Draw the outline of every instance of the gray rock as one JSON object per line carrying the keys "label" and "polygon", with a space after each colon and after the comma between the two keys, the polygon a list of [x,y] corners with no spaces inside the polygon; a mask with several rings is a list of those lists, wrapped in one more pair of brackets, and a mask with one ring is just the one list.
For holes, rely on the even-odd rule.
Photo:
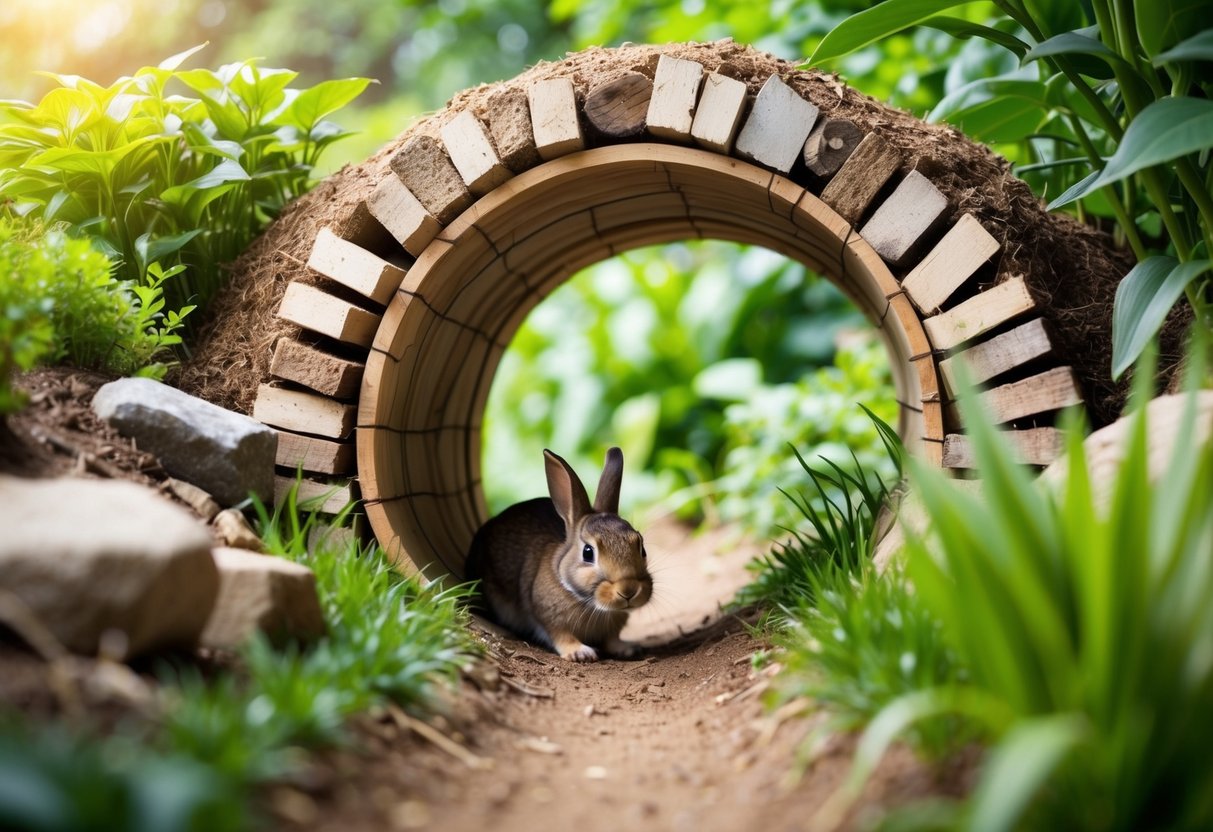
{"label": "gray rock", "polygon": [[217,594],[219,578],[211,553],[212,540],[205,527],[184,510],[154,492],[133,483],[79,479],[31,480],[0,476],[0,588],[14,595],[70,650],[87,655],[95,655],[103,636],[112,644],[112,630],[124,634],[126,657],[162,648],[195,644],[210,614]]}
{"label": "gray rock", "polygon": [[257,631],[263,631],[276,641],[288,639],[308,640],[321,636],[326,629],[316,590],[314,574],[306,567],[276,556],[263,555],[236,548],[217,548],[212,553],[220,575],[219,596],[201,639],[204,645],[214,647],[239,647]]}
{"label": "gray rock", "polygon": [[157,456],[166,471],[205,490],[224,506],[235,505],[246,499],[251,491],[267,502],[273,499],[273,477],[278,433],[250,417],[232,412],[150,379],[128,378],[106,384],[97,391],[92,404],[94,411],[124,435],[134,438],[140,448]]}

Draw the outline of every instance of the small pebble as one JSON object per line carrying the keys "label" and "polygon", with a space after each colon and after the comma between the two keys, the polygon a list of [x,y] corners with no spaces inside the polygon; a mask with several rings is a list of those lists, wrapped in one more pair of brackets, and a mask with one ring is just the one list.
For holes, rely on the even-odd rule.
{"label": "small pebble", "polygon": [[588,766],[584,772],[584,776],[586,779],[597,780],[603,780],[607,778],[608,774],[607,770],[603,766]]}

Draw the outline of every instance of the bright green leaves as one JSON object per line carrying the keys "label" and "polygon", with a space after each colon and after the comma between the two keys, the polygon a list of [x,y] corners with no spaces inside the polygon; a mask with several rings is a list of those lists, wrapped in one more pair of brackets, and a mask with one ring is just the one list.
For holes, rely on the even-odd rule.
{"label": "bright green leaves", "polygon": [[1154,57],[1188,37],[1192,33],[1210,25],[1208,0],[1134,0],[1133,5],[1138,37],[1147,55]]}
{"label": "bright green leaves", "polygon": [[928,120],[934,122],[947,121],[976,139],[994,144],[1016,142],[1036,133],[1046,120],[1048,87],[1039,81],[1014,78],[992,78],[975,81],[946,96],[928,115]]}
{"label": "bright green leaves", "polygon": [[366,78],[348,78],[323,81],[315,86],[300,92],[290,104],[284,116],[285,122],[297,128],[305,134],[309,134],[326,117],[345,106],[362,93],[372,81]]}
{"label": "bright green leaves", "polygon": [[886,0],[850,17],[837,26],[824,38],[808,61],[810,65],[817,66],[855,51],[903,30],[923,23],[949,9],[966,4],[970,0]]}
{"label": "bright green leaves", "polygon": [[1117,289],[1113,317],[1113,337],[1112,378],[1117,379],[1136,361],[1155,334],[1159,331],[1170,310],[1183,295],[1186,288],[1197,278],[1213,270],[1213,260],[1198,260],[1181,263],[1174,258],[1165,256],[1153,256],[1139,263],[1125,276]]}

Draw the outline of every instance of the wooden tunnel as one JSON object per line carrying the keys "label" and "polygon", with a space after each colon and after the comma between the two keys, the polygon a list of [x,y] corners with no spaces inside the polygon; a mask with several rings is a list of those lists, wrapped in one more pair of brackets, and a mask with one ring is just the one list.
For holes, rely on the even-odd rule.
{"label": "wooden tunnel", "polygon": [[505,91],[480,115],[452,104],[437,135],[416,135],[403,144],[358,207],[367,216],[360,233],[323,228],[313,237],[307,266],[316,275],[288,284],[275,314],[299,328],[276,342],[269,377],[258,389],[252,415],[281,431],[278,460],[283,488],[298,466],[310,477],[302,496],[326,495],[330,511],[360,495],[375,536],[399,564],[428,574],[460,573],[470,537],[487,515],[481,487],[481,425],[493,374],[514,333],[537,303],[579,269],[635,247],[698,237],[764,245],[832,279],[868,317],[887,348],[900,408],[898,431],[912,450],[944,467],[971,467],[971,453],[951,403],[958,363],[987,388],[981,395],[1026,463],[1045,464],[1061,450],[1056,429],[1031,419],[1082,400],[1073,371],[1054,356],[1050,335],[1021,276],[983,285],[972,277],[1000,251],[1001,241],[975,215],[953,211],[945,194],[875,131],[823,115],[776,73],[754,93],[746,84],[694,61],[662,54],[650,73],[632,72],[580,92],[570,78],[549,78]]}

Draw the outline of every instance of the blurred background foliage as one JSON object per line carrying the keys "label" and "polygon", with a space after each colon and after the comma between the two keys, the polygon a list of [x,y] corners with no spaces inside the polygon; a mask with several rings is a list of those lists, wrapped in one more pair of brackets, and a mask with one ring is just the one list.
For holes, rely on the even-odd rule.
{"label": "blurred background foliage", "polygon": [[[878,468],[883,457],[873,426],[854,404],[861,401],[889,421],[896,416],[885,353],[860,315],[830,283],[769,252],[730,244],[689,243],[636,251],[586,270],[545,301],[518,334],[495,379],[486,426],[485,484],[493,510],[544,490],[540,449],[550,445],[591,477],[609,444],[622,444],[628,459],[628,511],[657,506],[691,519],[738,521],[761,535],[792,519],[775,489],[796,481],[797,469],[787,445],[842,461],[853,448],[862,462]],[[261,66],[296,69],[301,87],[332,78],[367,77],[380,81],[340,113],[341,126],[358,134],[332,146],[316,174],[363,159],[461,88],[514,76],[530,65],[588,45],[733,38],[792,60],[803,60],[838,23],[869,5],[859,0],[778,0],[765,4],[725,0],[601,0],[592,4],[561,0],[345,0],[102,0],[18,0],[0,6],[0,97],[36,100],[55,84],[30,68],[80,75],[105,83],[205,41],[210,43],[189,64],[211,66],[261,56]],[[945,96],[979,78],[1014,67],[1014,56],[987,44],[921,26],[849,54],[832,65],[850,84],[923,116]],[[993,13],[993,4],[974,3],[955,11],[959,19],[981,21]]]}

